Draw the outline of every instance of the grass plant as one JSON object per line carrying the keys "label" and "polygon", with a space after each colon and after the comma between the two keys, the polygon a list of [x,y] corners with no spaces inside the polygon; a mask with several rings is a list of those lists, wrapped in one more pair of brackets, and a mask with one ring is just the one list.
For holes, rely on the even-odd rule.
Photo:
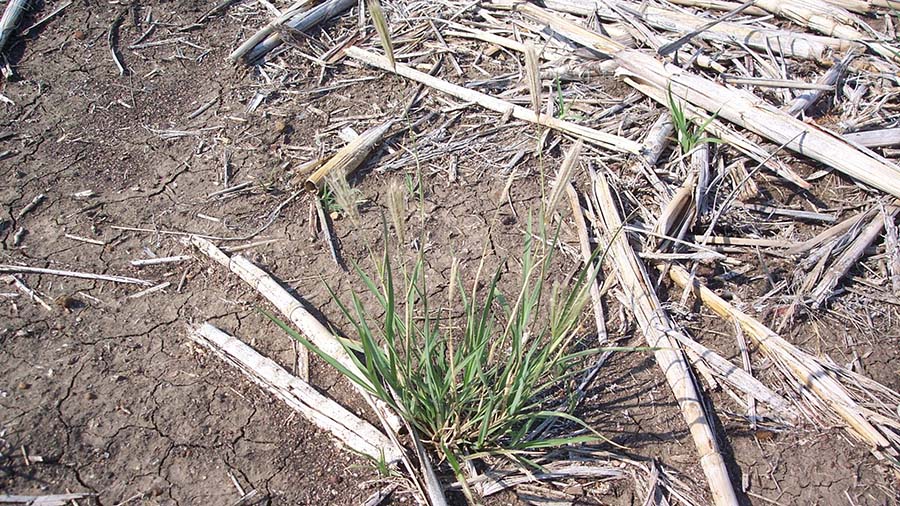
{"label": "grass plant", "polygon": [[682,156],[685,156],[692,152],[696,147],[704,143],[719,143],[721,140],[711,137],[704,136],[705,131],[711,122],[716,118],[715,114],[700,124],[695,126],[693,121],[688,118],[685,113],[682,104],[674,98],[670,87],[667,91],[667,101]]}
{"label": "grass plant", "polygon": [[[328,288],[359,340],[341,340],[364,377],[358,376],[320,350],[286,324],[270,316],[282,329],[353,381],[365,387],[404,418],[428,446],[464,481],[462,466],[466,459],[498,455],[531,467],[530,452],[581,442],[595,442],[603,438],[571,413],[562,409],[576,377],[586,369],[587,357],[600,350],[580,348],[581,322],[595,271],[582,270],[567,287],[546,284],[555,250],[555,232],[550,239],[542,217],[535,226],[530,218],[521,251],[521,276],[509,298],[500,291],[501,267],[497,268],[480,290],[483,258],[467,291],[459,262],[453,261],[447,299],[451,314],[463,315],[445,322],[430,297],[424,270],[426,263],[425,252],[396,268],[388,249],[377,260],[377,273],[373,276],[353,264],[377,310],[366,307],[361,294],[351,293],[347,299]],[[548,418],[565,419],[581,427],[579,435],[530,439],[533,430]]]}

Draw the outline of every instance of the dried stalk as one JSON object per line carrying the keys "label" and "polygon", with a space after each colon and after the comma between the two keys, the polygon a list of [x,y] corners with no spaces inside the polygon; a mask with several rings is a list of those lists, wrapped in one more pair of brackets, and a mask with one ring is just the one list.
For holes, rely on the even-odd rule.
{"label": "dried stalk", "polygon": [[479,40],[520,53],[525,53],[525,44],[509,38],[504,37],[482,30],[467,26],[455,24],[450,24],[455,30],[444,31],[444,35]]}
{"label": "dried stalk", "polygon": [[[900,196],[900,168],[857,148],[835,135],[793,118],[750,93],[726,87],[697,75],[691,74],[676,66],[663,63],[644,53],[627,49],[605,37],[541,11],[542,18],[554,22],[554,30],[557,26],[572,32],[564,34],[593,49],[604,50],[615,57],[620,66],[620,73],[630,77],[625,81],[646,93],[648,88],[657,90],[650,96],[665,105],[667,91],[677,98],[754,132],[792,150],[821,162],[865,183],[895,196]],[[538,7],[530,6],[528,11],[539,11]]]}
{"label": "dried stalk", "polygon": [[[785,112],[790,115],[796,117],[805,111],[819,100],[824,94],[824,90],[812,90],[801,94],[794,98],[792,102],[785,107]],[[835,64],[823,75],[816,82],[828,85],[835,85],[840,77],[846,70],[848,65],[856,55],[856,51],[851,51],[839,62]]]}
{"label": "dried stalk", "polygon": [[622,152],[637,154],[641,146],[635,141],[556,118],[546,114],[537,115],[534,111],[488,95],[450,83],[444,80],[416,70],[399,62],[393,69],[388,60],[383,57],[354,46],[346,50],[347,56],[386,71],[394,72],[399,75],[469,102],[476,103],[481,106],[502,114],[509,114],[517,119],[545,126],[574,136],[602,147]]}
{"label": "dried stalk", "polygon": [[708,204],[707,192],[709,191],[711,179],[709,161],[710,156],[708,143],[704,142],[692,150],[690,158],[690,165],[691,173],[697,175],[697,183],[695,191],[695,204],[697,212],[700,216],[706,215],[709,207]]}
{"label": "dried stalk", "polygon": [[46,195],[42,194],[38,194],[27,204],[22,208],[16,216],[17,220],[20,220],[29,213],[35,209],[46,199]]}
{"label": "dried stalk", "polygon": [[868,1],[862,0],[823,0],[828,3],[857,13],[866,14],[870,13],[872,5]]}
{"label": "dried stalk", "polygon": [[[697,7],[704,10],[727,11],[732,11],[740,5],[739,3],[726,0],[667,0],[672,3],[678,5]],[[747,14],[757,16],[761,16],[769,14],[765,10],[752,6],[743,11]]]}
{"label": "dried stalk", "polygon": [[722,76],[723,83],[735,85],[745,85],[769,88],[777,88],[822,91],[834,91],[835,87],[832,85],[820,83],[811,83],[793,80],[745,77],[726,74]]}
{"label": "dried stalk", "polygon": [[[753,48],[765,53],[770,50],[774,53],[791,58],[816,60],[822,62],[830,61],[830,52],[835,51],[844,52],[854,48],[860,51],[864,50],[864,46],[858,43],[831,37],[825,37],[790,31],[759,28],[738,23],[723,21],[698,33],[696,37],[705,40]],[[672,32],[679,33],[695,31],[707,25],[710,20],[680,11],[630,2],[616,1],[617,6],[639,15],[641,20],[653,27]],[[545,4],[551,9],[585,15],[594,14],[609,19],[621,19],[603,0],[548,0]]]}
{"label": "dried stalk", "polygon": [[890,274],[892,288],[895,296],[900,296],[900,234],[898,234],[898,228],[893,219],[888,217],[888,213],[882,210],[882,216],[884,217],[885,239],[885,247],[888,258],[888,270]]}
{"label": "dried stalk", "polygon": [[27,0],[10,0],[7,4],[0,22],[0,52],[4,49],[18,22],[19,18],[24,11],[28,3]]}
{"label": "dried stalk", "polygon": [[[579,241],[580,251],[586,268],[592,275],[589,292],[592,299],[595,322],[597,331],[598,345],[602,346],[608,341],[608,335],[602,301],[602,291],[596,282],[602,273],[599,263],[592,261],[593,255],[588,234],[587,226],[577,193],[568,179],[565,183],[565,191],[572,209]],[[602,353],[583,376],[570,401],[569,407],[576,406],[584,399],[587,389],[614,351],[608,350]],[[528,436],[532,440],[536,439],[550,428],[557,421],[557,417],[550,417],[543,422]],[[557,409],[564,409],[567,405],[562,405]]]}
{"label": "dried stalk", "polygon": [[27,506],[64,506],[69,503],[78,504],[77,500],[86,499],[97,495],[93,493],[67,493],[68,494],[34,496],[14,495],[0,495],[0,504],[19,504]]}
{"label": "dried stalk", "polygon": [[135,293],[128,296],[129,299],[134,299],[141,298],[147,295],[161,291],[171,286],[171,282],[166,281],[162,283],[158,284],[146,289]]}
{"label": "dried stalk", "polygon": [[657,90],[651,97],[665,104],[665,90],[670,90],[673,96],[706,111],[716,113],[719,117],[741,126],[805,156],[812,158],[847,175],[895,196],[900,196],[900,168],[882,159],[877,158],[853,146],[844,140],[813,125],[804,123],[771,106],[762,99],[744,91],[725,87],[697,75],[690,74],[675,66],[664,64],[651,57],[637,51],[623,50],[615,54],[622,72],[631,77],[625,82],[647,85]]}
{"label": "dried stalk", "polygon": [[[869,445],[875,454],[886,453],[896,460],[900,453],[900,437],[897,432],[900,422],[890,410],[879,414],[858,404],[847,389],[834,377],[818,359],[804,352],[787,341],[754,318],[737,309],[694,278],[692,282],[689,272],[676,264],[669,268],[669,276],[682,288],[689,286],[695,295],[706,305],[723,318],[736,322],[762,351],[781,365],[785,371],[795,379],[794,386],[801,392],[811,393],[822,402],[818,406],[826,412],[837,416],[845,422],[850,433]],[[866,380],[889,393],[893,399],[900,395],[871,380]],[[830,364],[829,371],[837,370],[842,374],[853,374]],[[867,403],[875,407],[876,403]],[[870,388],[870,393],[876,389]]]}
{"label": "dried stalk", "polygon": [[[565,189],[573,215],[579,240],[579,247],[587,272],[598,272],[598,278],[601,273],[592,260],[593,252],[588,234],[587,225],[577,193],[571,182],[566,181]],[[590,294],[593,304],[593,309],[598,337],[598,345],[604,345],[608,338],[603,307],[601,291],[598,285],[598,279],[592,279],[590,283]]]}
{"label": "dried stalk", "polygon": [[[556,31],[585,46],[615,56],[621,67],[630,68],[621,62],[637,58],[630,65],[639,68],[646,67],[642,72],[664,82],[668,73],[677,67],[664,65],[651,57],[639,52],[627,49],[608,38],[584,28],[530,4],[518,8],[532,17],[546,23]],[[784,164],[773,162],[771,155],[742,136],[715,120],[706,127],[708,131],[774,171],[781,176],[804,189],[811,186]],[[648,83],[626,78],[628,84],[668,107],[667,85],[659,86],[657,82]],[[701,110],[711,111],[724,117],[722,110],[725,105],[717,103],[708,107],[691,107],[687,99],[684,108],[686,115],[704,122],[710,116]],[[758,102],[763,102],[750,94],[722,87],[699,76],[692,77],[715,88],[715,93],[724,94],[720,100],[726,104],[731,99],[728,95],[732,92],[744,93]],[[738,119],[734,123],[745,126],[740,120],[740,111],[731,117]],[[813,129],[798,121],[796,123],[806,130]],[[895,185],[900,192],[900,180]],[[675,96],[681,101],[685,101],[683,97]],[[795,144],[799,144],[794,137]],[[763,122],[764,127],[768,124]],[[846,147],[846,143],[841,144]]]}
{"label": "dried stalk", "polygon": [[290,7],[283,11],[282,15],[277,17],[265,26],[259,30],[230,54],[226,60],[232,63],[236,62],[243,56],[272,34],[282,25],[288,21],[293,17],[307,10],[312,0],[300,0],[293,3]]}
{"label": "dried stalk", "polygon": [[773,411],[768,415],[787,421],[795,421],[799,418],[797,410],[784,398],[755,378],[746,370],[737,367],[721,355],[683,334],[676,332],[669,335],[679,342],[692,357],[694,362],[699,360],[705,363],[715,374],[743,392],[752,400],[764,403]]}
{"label": "dried stalk", "polygon": [[382,139],[394,123],[393,120],[371,128],[349,142],[311,174],[304,183],[305,189],[313,192],[318,190],[326,176],[333,172],[339,177],[346,177],[359,167],[371,153],[374,148]]}
{"label": "dried stalk", "polygon": [[[320,350],[334,358],[359,378],[365,378],[337,339],[344,339],[333,334],[320,322],[305,309],[303,305],[274,279],[247,259],[238,254],[230,257],[206,239],[191,235],[191,243],[200,251],[216,262],[224,266],[237,275],[268,300],[303,333],[306,338]],[[397,432],[403,423],[383,402],[372,397],[365,388],[353,381],[353,386],[357,389],[378,416],[395,447],[402,448],[397,437]],[[441,487],[430,473],[424,473],[424,486],[417,478],[415,482],[422,494],[434,499],[432,506],[440,506],[444,504]],[[411,475],[415,476],[415,468],[405,453],[399,449],[402,461]],[[420,459],[424,468],[430,466],[425,455],[421,454]]]}
{"label": "dried stalk", "polygon": [[121,10],[110,26],[107,32],[107,43],[110,54],[119,72],[120,76],[126,75],[127,70],[122,61],[117,47],[117,42],[119,37],[118,32],[119,28],[123,21],[128,10],[127,8]]}
{"label": "dried stalk", "polygon": [[[191,244],[214,261],[226,267],[252,287],[270,302],[299,329],[307,339],[323,352],[331,356],[359,378],[366,378],[343,348],[338,339],[346,339],[334,335],[282,286],[264,271],[239,254],[230,257],[210,242],[197,236],[191,236]],[[372,397],[367,390],[356,382],[351,383],[372,408],[385,428],[395,448],[400,452],[400,458],[411,476],[419,477],[415,472],[415,467],[403,451],[396,433],[404,423],[381,401]],[[440,485],[433,477],[433,473],[423,472],[424,484],[417,478],[414,482],[422,495],[431,497],[433,506],[445,505]],[[422,452],[419,457],[423,467],[430,468],[427,455]]]}
{"label": "dried stalk", "polygon": [[885,211],[885,216],[875,215],[871,221],[862,231],[848,248],[836,259],[810,294],[814,307],[822,307],[839,283],[864,254],[866,249],[879,237],[884,227],[885,220],[894,221],[900,209],[892,206]]}
{"label": "dried stalk", "polygon": [[[811,0],[756,0],[756,6],[774,14],[821,33],[849,41],[860,41],[873,39],[870,35],[857,29],[856,26],[864,26],[864,22],[845,9],[828,2]],[[900,62],[900,52],[895,48],[887,44],[878,42],[867,42],[866,45],[872,50],[889,61]]]}
{"label": "dried stalk", "polygon": [[[708,480],[715,505],[734,505],[738,504],[723,458],[719,450],[713,427],[707,414],[697,386],[694,381],[687,361],[672,334],[679,333],[670,317],[662,308],[643,265],[631,247],[625,234],[618,234],[611,239],[608,256],[612,268],[616,273],[621,288],[649,346],[656,348],[655,356],[677,400],[700,455],[700,463]],[[621,229],[623,224],[605,176],[596,176],[594,180],[595,196],[597,200],[597,211],[606,234],[611,234]]]}
{"label": "dried stalk", "polygon": [[[327,0],[320,4],[296,15],[284,24],[287,28],[302,32],[339,15],[348,10],[357,4],[356,0]],[[255,47],[247,56],[247,61],[254,62],[262,58],[272,50],[282,43],[280,35],[276,32],[271,34],[262,42]]]}
{"label": "dried stalk", "polygon": [[255,383],[282,400],[290,407],[323,430],[327,431],[349,448],[377,460],[382,458],[390,464],[400,460],[400,452],[386,436],[373,426],[355,415],[331,399],[321,394],[304,381],[292,375],[270,359],[260,354],[244,343],[210,324],[206,323],[190,333],[189,337],[195,342],[207,348],[224,361],[234,366]]}
{"label": "dried stalk", "polygon": [[[226,267],[246,282],[270,302],[298,328],[311,343],[346,367],[358,377],[365,378],[339,342],[340,338],[331,333],[322,323],[306,310],[304,306],[274,279],[246,258],[238,254],[230,257],[209,241],[196,236],[191,236],[191,244],[214,261]],[[354,383],[355,387],[370,404],[374,404],[373,399],[364,388]]]}
{"label": "dried stalk", "polygon": [[130,261],[131,266],[142,267],[170,263],[177,263],[190,260],[194,257],[187,255],[177,255],[179,256],[162,257],[146,259],[139,259]]}
{"label": "dried stalk", "polygon": [[[578,43],[583,44],[601,53],[609,54],[615,48],[625,48],[633,46],[630,38],[626,40],[609,29],[618,25],[613,24],[604,25],[603,29],[608,33],[604,37],[605,41],[594,40],[589,43],[585,41],[592,41],[591,32],[568,20],[560,17],[529,3],[515,4],[515,9],[533,19],[547,24],[553,30]],[[718,73],[726,72],[726,68],[703,53],[695,56],[681,50],[678,54],[680,59],[693,61],[701,67],[713,70]],[[642,38],[653,47],[657,47],[667,40],[641,29]],[[638,22],[632,18],[633,23]]]}
{"label": "dried stalk", "polygon": [[[695,179],[692,174],[675,193],[661,212],[653,231],[654,236],[659,237],[670,236],[680,240],[695,221],[697,213],[694,196],[695,190]],[[665,251],[668,241],[661,241],[657,249]]]}
{"label": "dried stalk", "polygon": [[93,280],[107,281],[128,284],[136,284],[149,286],[153,284],[148,281],[130,277],[88,273],[73,271],[42,268],[31,267],[11,265],[0,265],[0,273],[29,273],[54,275],[84,279]]}
{"label": "dried stalk", "polygon": [[848,133],[842,135],[847,140],[866,147],[887,147],[900,145],[900,128],[889,128],[883,129]]}
{"label": "dried stalk", "polygon": [[845,233],[852,228],[856,226],[861,222],[870,219],[877,211],[873,208],[867,211],[857,214],[829,228],[810,239],[801,243],[789,247],[782,252],[785,255],[796,255],[805,253],[832,239]]}
{"label": "dried stalk", "polygon": [[668,185],[664,183],[654,171],[654,167],[668,144],[671,136],[675,132],[669,111],[660,114],[645,136],[640,156],[630,165],[629,170],[636,172],[642,172],[657,192],[657,198],[661,203],[671,199],[672,195]]}
{"label": "dried stalk", "polygon": [[37,303],[50,313],[54,313],[54,309],[39,296],[36,291],[27,286],[26,284],[17,277],[12,275],[8,275],[1,278],[3,280],[12,284],[31,300]]}

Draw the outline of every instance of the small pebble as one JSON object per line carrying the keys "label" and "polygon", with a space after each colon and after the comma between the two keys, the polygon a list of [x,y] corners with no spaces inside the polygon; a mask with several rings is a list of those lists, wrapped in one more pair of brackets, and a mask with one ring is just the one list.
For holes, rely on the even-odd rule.
{"label": "small pebble", "polygon": [[87,37],[86,36],[85,32],[79,29],[73,33],[73,37],[77,40],[83,40]]}

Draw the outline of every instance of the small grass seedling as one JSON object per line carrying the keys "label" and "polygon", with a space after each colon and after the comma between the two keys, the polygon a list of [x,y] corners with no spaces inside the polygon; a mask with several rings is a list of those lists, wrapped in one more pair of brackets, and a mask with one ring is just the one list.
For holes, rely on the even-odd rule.
{"label": "small grass seedling", "polygon": [[565,120],[572,119],[581,119],[584,117],[579,114],[570,114],[572,103],[566,103],[565,97],[562,91],[559,77],[556,77],[554,82],[556,89],[556,93],[554,97],[556,115],[557,119],[561,119]]}
{"label": "small grass seedling", "polygon": [[693,121],[688,118],[680,101],[676,100],[671,91],[671,87],[668,88],[667,95],[668,105],[682,156],[686,155],[693,151],[699,145],[705,143],[719,143],[721,140],[711,137],[704,136],[704,132],[711,122],[718,116],[715,114],[699,125],[695,126]]}
{"label": "small grass seedling", "polygon": [[324,210],[329,213],[338,213],[342,210],[340,206],[336,201],[334,193],[330,187],[327,184],[322,186],[319,196],[320,201]]}

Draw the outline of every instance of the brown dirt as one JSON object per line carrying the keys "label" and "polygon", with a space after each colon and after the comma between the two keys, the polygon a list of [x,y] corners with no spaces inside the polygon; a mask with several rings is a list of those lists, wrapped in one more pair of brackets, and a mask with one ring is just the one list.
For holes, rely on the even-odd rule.
{"label": "brown dirt", "polygon": [[[1,162],[0,262],[172,281],[170,289],[132,300],[133,286],[29,274],[21,279],[55,303],[52,314],[24,297],[0,298],[0,492],[35,495],[81,491],[96,492],[98,504],[230,504],[239,498],[231,476],[247,491],[257,489],[260,504],[357,504],[384,483],[371,464],[334,446],[329,437],[228,368],[188,343],[185,332],[200,322],[211,321],[289,368],[293,363],[292,343],[255,310],[263,302],[246,286],[207,261],[134,269],[129,260],[190,253],[177,236],[114,229],[129,226],[239,237],[256,230],[292,191],[290,169],[334,138],[320,135],[331,116],[372,115],[381,110],[400,110],[416,87],[390,76],[324,94],[305,95],[296,91],[317,88],[318,67],[298,57],[285,56],[296,71],[256,112],[245,112],[262,79],[250,72],[224,64],[224,56],[249,33],[240,25],[244,10],[213,18],[202,28],[178,35],[210,51],[185,45],[125,50],[148,27],[128,14],[118,36],[129,75],[120,77],[107,51],[106,33],[122,5],[77,0],[64,13],[25,39],[15,39],[9,54],[18,79],[4,82],[2,92],[17,105],[0,105],[1,150],[13,153]],[[822,504],[898,504],[896,479],[864,449],[848,441],[839,428],[819,432],[810,425],[789,433],[753,433],[742,420],[724,415],[733,404],[721,392],[712,392],[733,475],[749,484],[745,504]],[[603,433],[638,457],[653,458],[681,474],[702,495],[705,488],[692,443],[658,367],[646,353],[618,354],[596,383],[582,414]],[[424,164],[430,277],[446,279],[452,254],[474,269],[506,175],[499,170],[505,162],[464,151],[459,156],[459,181],[447,181],[448,159]],[[285,282],[339,329],[345,324],[322,284],[324,278],[340,293],[363,288],[357,278],[335,267],[323,242],[309,239],[308,196],[285,208],[262,236],[281,239],[247,254]],[[848,362],[855,351],[867,375],[899,389],[897,307],[879,303],[871,321],[841,319],[840,306],[859,302],[851,297],[826,315],[794,327],[785,336],[809,349]],[[557,167],[551,158],[525,161],[489,241],[492,263],[503,257],[511,282],[526,217],[539,201],[539,166]],[[367,254],[381,246],[382,197],[392,176],[364,169],[355,182],[367,199],[358,228],[341,219],[334,224],[342,257],[368,265]],[[213,2],[163,1],[139,3],[137,19],[143,20],[149,10],[164,24],[150,40],[198,18]],[[642,504],[643,498],[629,485],[586,484],[585,503]],[[347,383],[317,360],[311,375],[317,387],[360,411]],[[250,193],[218,201],[206,196],[221,188],[222,160],[227,152],[234,182],[254,181]],[[706,314],[686,323],[709,346],[734,353],[731,336],[701,331],[716,326]],[[536,133],[519,127],[492,141],[514,152]],[[626,343],[642,344],[614,305],[610,325]],[[337,66],[324,83],[376,73]],[[153,130],[216,128],[166,141]],[[741,287],[744,298],[767,291],[763,280]],[[24,218],[17,213],[39,193],[47,199]],[[214,106],[191,121],[186,116],[214,97]],[[67,239],[66,233],[103,241],[105,247]],[[574,272],[576,263],[562,259],[559,276]],[[12,244],[20,226],[28,231],[19,247]],[[413,501],[405,491],[395,496],[395,505]],[[509,493],[493,504],[520,504]],[[89,199],[73,196],[85,189],[97,193]],[[44,458],[27,464],[21,453]],[[40,12],[48,12],[58,4],[46,2]],[[185,275],[184,289],[173,289]]]}

